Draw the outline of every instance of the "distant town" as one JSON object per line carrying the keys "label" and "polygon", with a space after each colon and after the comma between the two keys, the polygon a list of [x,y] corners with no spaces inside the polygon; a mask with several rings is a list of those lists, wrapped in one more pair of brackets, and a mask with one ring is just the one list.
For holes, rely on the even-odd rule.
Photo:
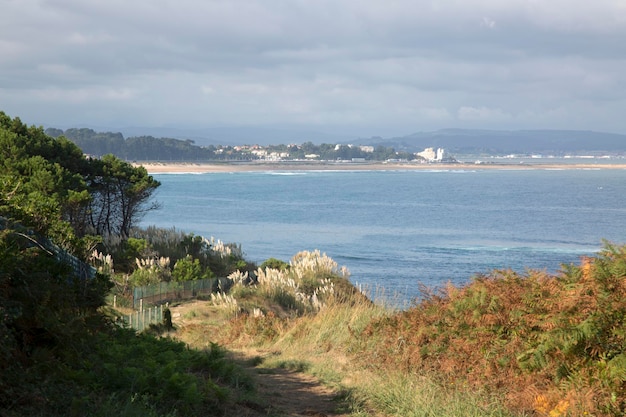
{"label": "distant town", "polygon": [[[277,146],[243,145],[233,147],[234,150],[243,154],[248,153],[254,156],[252,159],[264,161],[284,161],[303,160],[307,161],[320,160],[328,160],[328,153],[337,153],[336,157],[330,159],[343,162],[364,162],[374,160],[383,160],[389,162],[403,162],[414,161],[424,163],[436,163],[447,162],[452,163],[457,161],[452,157],[446,156],[445,150],[441,148],[427,148],[422,151],[409,154],[406,152],[401,153],[394,150],[383,147],[375,148],[377,147],[366,145],[355,145],[349,144],[345,145],[335,144],[331,152],[323,145],[319,146],[325,155],[321,153],[307,153],[303,152],[303,145],[290,144],[284,150],[281,145]],[[381,154],[388,156],[393,156],[383,159],[379,158]],[[316,145],[308,145],[309,150]],[[218,149],[219,154],[224,149]]]}
{"label": "distant town", "polygon": [[327,143],[317,144],[309,141],[299,144],[213,144],[199,139],[200,144],[191,139],[157,138],[150,136],[138,136],[126,138],[121,133],[99,132],[86,128],[73,128],[65,130],[49,128],[45,132],[52,137],[64,136],[82,149],[84,153],[97,158],[109,153],[128,161],[194,162],[237,162],[326,161],[360,163],[373,162],[444,163],[470,162],[479,163],[497,163],[500,159],[507,163],[517,159],[590,159],[601,160],[622,159],[626,158],[626,136],[593,132],[563,131],[529,131],[511,132],[446,130],[424,134],[416,134],[398,138],[384,139],[375,137],[367,139],[357,139],[361,144]]}
{"label": "distant town", "polygon": [[315,144],[309,141],[302,144],[274,145],[218,145],[198,146],[194,141],[169,138],[156,138],[149,136],[132,137],[125,139],[121,133],[98,133],[89,128],[63,130],[57,129],[47,129],[46,133],[54,137],[64,136],[82,149],[85,154],[95,158],[110,154],[129,161],[196,162],[227,161],[232,162],[243,161],[308,161],[377,162],[391,161],[397,162],[436,163],[448,162],[453,163],[457,161],[445,152],[443,148],[428,147],[416,152],[405,150],[398,151],[394,147],[379,145],[325,144]]}

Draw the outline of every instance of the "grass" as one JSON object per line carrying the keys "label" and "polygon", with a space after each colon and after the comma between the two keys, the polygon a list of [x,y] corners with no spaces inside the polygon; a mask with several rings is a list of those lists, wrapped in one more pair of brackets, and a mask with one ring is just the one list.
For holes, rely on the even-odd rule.
{"label": "grass", "polygon": [[181,315],[185,322],[174,334],[191,347],[204,349],[216,343],[251,355],[250,362],[266,372],[281,368],[310,373],[337,392],[345,414],[355,417],[470,416],[621,416],[626,410],[626,247],[607,246],[597,257],[582,260],[581,265],[564,265],[561,272],[553,276],[541,271],[527,271],[523,275],[505,270],[475,277],[466,285],[433,291],[425,288],[421,301],[401,311],[372,302],[349,283],[344,271],[319,254],[299,254],[288,269],[259,271],[260,281],[236,284],[217,301],[196,302]]}
{"label": "grass", "polygon": [[[304,313],[300,310],[292,310],[293,314],[280,316],[273,314],[256,317],[246,313],[233,316],[220,333],[207,334],[185,333],[182,337],[187,341],[195,340],[200,346],[209,342],[202,336],[208,336],[212,340],[217,340],[230,348],[251,352],[266,352],[262,360],[260,372],[270,372],[274,368],[282,368],[310,373],[337,392],[348,414],[355,417],[384,415],[389,416],[419,416],[423,415],[452,416],[480,415],[509,416],[501,405],[495,404],[492,398],[483,394],[475,396],[469,393],[455,395],[448,388],[440,386],[429,378],[409,376],[400,372],[381,372],[362,363],[362,344],[359,337],[372,322],[392,317],[398,313],[392,308],[373,303],[359,292],[346,291],[326,299],[324,307],[315,312]],[[249,291],[244,291],[249,300],[259,296],[251,297]],[[454,402],[455,408],[446,408]]]}
{"label": "grass", "polygon": [[[32,365],[21,378],[20,383],[24,389],[22,396],[4,409],[2,416],[51,416],[84,415],[105,416],[109,415],[126,416],[193,416],[198,415],[219,416],[237,402],[238,396],[250,395],[254,388],[251,377],[240,367],[227,358],[225,350],[214,344],[202,350],[189,349],[183,342],[165,338],[159,339],[147,334],[138,335],[132,330],[112,329],[75,341],[73,351],[46,351],[40,349],[31,357]],[[45,384],[40,382],[41,377],[45,375]]]}
{"label": "grass", "polygon": [[473,393],[454,387],[445,388],[438,384],[434,383],[432,378],[404,373],[384,374],[378,374],[361,387],[360,393],[377,409],[382,410],[385,414],[394,416],[417,417],[438,416],[443,417],[454,416],[483,417],[487,416],[500,417],[511,416],[511,412],[506,410],[502,405],[488,400],[490,396]]}

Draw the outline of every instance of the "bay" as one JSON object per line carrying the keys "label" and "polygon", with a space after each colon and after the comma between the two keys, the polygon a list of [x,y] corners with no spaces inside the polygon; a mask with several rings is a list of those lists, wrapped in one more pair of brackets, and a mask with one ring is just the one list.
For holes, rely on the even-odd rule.
{"label": "bay", "polygon": [[512,269],[522,273],[528,268],[557,272],[564,263],[579,263],[581,256],[593,255],[601,248],[603,239],[620,244],[626,239],[626,171],[606,169],[590,170],[444,170],[243,172],[195,174],[158,174],[153,176],[162,183],[155,197],[163,207],[146,215],[140,226],[172,227],[195,234],[241,244],[248,260],[259,263],[271,256],[287,261],[300,250],[319,250],[350,270],[352,281],[402,305],[419,296],[419,286],[437,287],[449,282],[460,284],[467,282],[474,275],[497,269]]}

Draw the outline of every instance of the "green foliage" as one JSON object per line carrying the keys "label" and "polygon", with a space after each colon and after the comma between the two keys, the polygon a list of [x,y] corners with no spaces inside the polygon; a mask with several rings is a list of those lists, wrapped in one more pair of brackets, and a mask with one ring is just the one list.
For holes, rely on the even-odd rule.
{"label": "green foliage", "polygon": [[110,155],[99,159],[87,159],[78,147],[63,137],[55,138],[46,135],[42,128],[28,127],[17,118],[12,119],[0,111],[0,207],[0,214],[23,224],[46,236],[50,236],[58,244],[66,248],[77,248],[83,245],[76,240],[89,234],[128,236],[131,228],[146,210],[156,208],[155,204],[148,204],[152,194],[159,185],[143,168],[137,168]]}
{"label": "green foliage", "polygon": [[158,208],[156,204],[148,204],[153,193],[160,184],[142,167],[135,167],[111,155],[105,155],[100,159],[91,161],[91,170],[88,178],[92,199],[85,216],[96,233],[102,235],[118,235],[126,238],[130,236],[130,232],[135,223],[145,212]]}
{"label": "green foliage", "polygon": [[148,243],[143,239],[139,239],[130,237],[125,241],[126,251],[126,255],[129,259],[134,258],[141,257],[143,252],[148,248]]}
{"label": "green foliage", "polygon": [[[166,339],[157,339],[149,336],[137,335],[129,330],[117,330],[111,335],[101,335],[93,341],[93,352],[81,360],[72,374],[72,378],[88,386],[95,392],[117,392],[124,388],[128,398],[140,397],[147,404],[154,404],[159,411],[165,414],[175,412],[181,415],[193,415],[209,412],[215,415],[215,411],[222,409],[228,397],[228,392],[213,381],[222,378],[234,382],[237,378],[246,379],[241,374],[237,375],[235,368],[228,365],[224,358],[224,351],[214,344],[205,352],[194,351],[186,348],[184,344]],[[119,363],[126,363],[121,369]]]}
{"label": "green foliage", "polygon": [[[114,241],[125,258],[150,251],[148,242],[139,238],[127,240],[133,225],[144,211],[155,207],[147,203],[158,184],[143,168],[136,168],[110,155],[98,160],[86,159],[79,148],[64,138],[50,138],[40,128],[30,127],[0,112],[0,358],[0,414],[10,416],[44,416],[89,415],[150,416],[223,415],[230,400],[230,390],[252,387],[249,378],[224,357],[224,351],[214,344],[204,352],[188,350],[184,344],[158,339],[113,326],[102,311],[105,296],[112,286],[108,276],[78,273],[84,266],[71,252],[84,256],[92,253],[95,245]],[[152,275],[169,273],[169,260],[152,258],[137,263],[138,279],[152,279]]]}
{"label": "green foliage", "polygon": [[279,270],[285,270],[289,268],[289,263],[283,261],[275,258],[270,258],[266,260],[260,265],[260,269],[264,270],[267,268]]}
{"label": "green foliage", "polygon": [[125,139],[121,133],[105,132],[96,132],[91,129],[84,128],[78,129],[72,128],[64,131],[50,128],[45,131],[48,135],[55,137],[65,136],[83,150],[87,154],[99,157],[109,154],[113,154],[120,158],[128,160],[177,161],[207,160],[218,158],[212,149],[196,146],[192,140],[183,140],[167,138],[156,138],[149,136],[133,137]]}
{"label": "green foliage", "polygon": [[133,287],[143,286],[147,285],[158,284],[159,282],[166,281],[166,276],[164,272],[157,266],[152,266],[144,268],[139,268],[133,271],[128,278],[129,283]]}
{"label": "green foliage", "polygon": [[[149,416],[220,416],[225,414],[227,407],[235,401],[234,391],[248,392],[253,389],[252,380],[244,371],[227,358],[223,349],[213,343],[204,351],[190,350],[185,344],[168,339],[160,339],[144,334],[137,335],[133,330],[114,328],[92,335],[84,334],[73,340],[74,349],[61,351],[54,355],[39,353],[41,359],[23,373],[19,380],[29,392],[17,391],[21,397],[19,402],[12,398],[3,398],[8,402],[2,406],[9,416],[43,415],[49,416],[90,415]],[[48,381],[45,385],[38,382],[42,377]]]}
{"label": "green foliage", "polygon": [[88,280],[76,278],[71,267],[60,261],[39,243],[40,237],[29,235],[26,230],[13,228],[6,224],[0,232],[0,335],[2,360],[0,364],[0,391],[7,395],[0,397],[0,408],[12,406],[24,396],[28,397],[30,374],[41,371],[40,366],[44,366],[58,352],[70,349],[74,340],[90,328],[96,330],[103,324],[102,317],[96,310],[104,304],[104,295],[110,288],[110,283],[106,277],[100,275]]}
{"label": "green foliage", "polygon": [[[71,166],[70,158],[77,156],[69,149],[66,161],[58,161],[61,148],[44,136],[38,130],[24,127],[18,119],[12,120],[0,112],[0,146],[4,150],[0,162],[0,215],[16,220],[42,234],[52,236],[61,246],[70,247],[75,241],[75,236],[64,216],[64,208],[76,203],[86,186],[77,175],[69,171],[65,166]],[[33,135],[23,136],[16,132]]]}
{"label": "green foliage", "polygon": [[193,259],[190,254],[186,257],[177,261],[172,271],[172,276],[175,281],[188,281],[192,280],[212,278],[213,276],[210,270],[203,270],[198,259]]}
{"label": "green foliage", "polygon": [[[133,229],[131,235],[135,238],[144,239],[148,244],[148,249],[152,251],[153,256],[157,256],[169,258],[172,265],[176,265],[181,260],[186,260],[190,255],[193,264],[197,260],[202,270],[200,274],[201,278],[214,276],[225,277],[237,270],[246,271],[252,271],[257,267],[253,264],[245,261],[240,246],[233,244],[225,244],[219,241],[181,232],[174,228],[166,229],[151,226],[145,229]],[[188,274],[189,278],[195,274]]]}
{"label": "green foliage", "polygon": [[72,277],[71,269],[52,256],[31,237],[19,230],[5,227],[0,233],[0,352],[3,358],[0,364],[0,407],[7,416],[44,415],[48,416],[83,415],[108,415],[109,411],[121,416],[150,415],[156,416],[169,415],[222,415],[231,398],[230,390],[252,388],[250,379],[230,361],[225,359],[224,351],[214,344],[204,352],[188,350],[184,344],[165,339],[161,340],[110,326],[98,310],[110,285],[106,277],[98,275],[92,280],[80,281]]}
{"label": "green foliage", "polygon": [[127,238],[129,239],[119,240],[115,243],[110,239],[108,240],[107,249],[112,255],[118,272],[132,272],[137,268],[136,259],[140,259],[151,258],[153,254],[150,251],[148,242],[145,240],[132,237]]}

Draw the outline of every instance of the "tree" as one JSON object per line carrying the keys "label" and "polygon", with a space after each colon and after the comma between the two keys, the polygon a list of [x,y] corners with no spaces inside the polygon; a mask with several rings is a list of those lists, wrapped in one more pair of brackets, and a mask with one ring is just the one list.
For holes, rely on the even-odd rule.
{"label": "tree", "polygon": [[142,167],[134,167],[110,154],[105,156],[100,160],[95,160],[93,164],[93,170],[87,180],[91,192],[92,198],[87,211],[92,228],[98,235],[118,235],[124,238],[129,238],[131,229],[147,211],[156,209],[159,205],[149,201],[153,193],[160,184]]}
{"label": "tree", "polygon": [[198,259],[193,259],[189,254],[185,257],[177,261],[172,271],[172,278],[176,281],[187,281],[200,279],[211,278],[213,275],[210,270],[206,269],[204,271]]}
{"label": "tree", "polygon": [[77,244],[75,237],[82,238],[89,234],[120,236],[125,239],[129,236],[130,230],[147,210],[155,209],[157,205],[148,201],[160,183],[152,178],[143,167],[135,167],[111,155],[107,155],[100,159],[87,158],[77,146],[64,137],[53,138],[45,134],[42,128],[25,126],[18,117],[13,119],[0,111],[0,214],[18,221],[67,248]]}
{"label": "tree", "polygon": [[41,129],[24,127],[18,119],[12,119],[0,112],[0,214],[30,227],[40,234],[51,237],[63,247],[68,248],[75,244],[75,237],[67,221],[66,210],[88,196],[82,193],[86,188],[79,171],[85,168],[77,158],[82,160],[82,153],[73,145],[66,141],[56,141],[44,134]]}

